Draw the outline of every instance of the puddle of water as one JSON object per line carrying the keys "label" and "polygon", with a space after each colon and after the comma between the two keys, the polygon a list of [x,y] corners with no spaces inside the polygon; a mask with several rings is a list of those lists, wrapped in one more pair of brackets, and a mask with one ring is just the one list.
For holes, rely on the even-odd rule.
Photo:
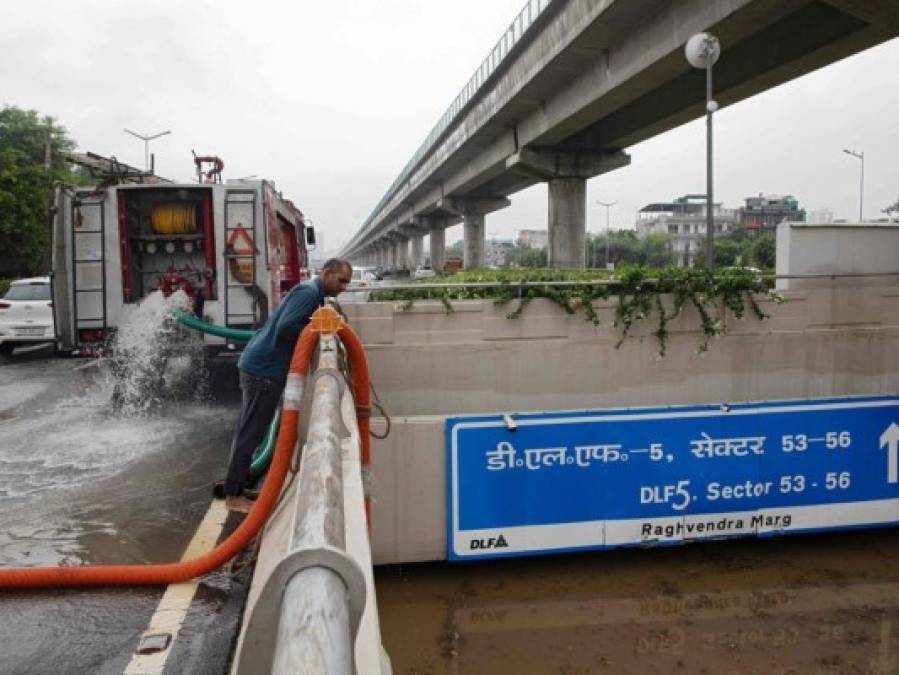
{"label": "puddle of water", "polygon": [[26,402],[39,394],[45,389],[45,385],[38,383],[15,382],[8,384],[0,385],[0,417],[5,413],[10,417],[10,411]]}
{"label": "puddle of water", "polygon": [[664,551],[618,551],[569,556],[459,565],[429,564],[378,568],[376,579],[383,640],[397,675],[452,673],[502,674],[647,673],[773,674],[804,673],[899,673],[899,578],[894,561],[899,552],[894,530],[875,531],[786,539],[780,542],[720,542]]}
{"label": "puddle of water", "polygon": [[[115,553],[137,529],[153,530],[166,519],[163,510],[178,512],[187,496],[177,491],[215,480],[218,473],[207,475],[209,468],[189,480],[179,474],[220,453],[223,464],[227,456],[227,440],[233,428],[233,412],[207,402],[201,342],[191,330],[188,334],[168,316],[172,307],[183,307],[187,297],[181,291],[167,299],[157,292],[147,297],[136,310],[133,319],[119,329],[113,353],[94,367],[76,371],[71,360],[49,360],[44,363],[12,364],[3,369],[0,385],[0,510],[4,526],[0,532],[0,561],[4,564],[79,564],[91,556],[88,549]],[[155,386],[162,377],[166,381],[163,387]]]}

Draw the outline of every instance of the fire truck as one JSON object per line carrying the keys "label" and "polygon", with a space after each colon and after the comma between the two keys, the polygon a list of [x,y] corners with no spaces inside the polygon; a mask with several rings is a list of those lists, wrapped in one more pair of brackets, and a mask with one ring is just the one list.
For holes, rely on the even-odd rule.
{"label": "fire truck", "polygon": [[[250,329],[258,327],[291,288],[309,277],[307,246],[314,246],[315,237],[302,212],[267,180],[247,179],[221,181],[222,161],[216,157],[195,157],[198,183],[175,183],[92,154],[72,159],[95,170],[103,178],[97,188],[58,187],[52,215],[52,292],[57,348],[61,353],[90,354],[102,351],[117,327],[127,321],[143,298],[157,290],[167,294],[182,289],[193,302],[194,312],[203,320],[228,327]],[[223,338],[205,335],[208,352],[228,348]]]}

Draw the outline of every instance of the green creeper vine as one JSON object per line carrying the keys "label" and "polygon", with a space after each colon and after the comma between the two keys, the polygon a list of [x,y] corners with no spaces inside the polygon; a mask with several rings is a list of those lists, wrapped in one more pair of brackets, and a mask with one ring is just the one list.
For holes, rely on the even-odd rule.
{"label": "green creeper vine", "polygon": [[[785,300],[773,290],[773,279],[753,270],[731,269],[712,272],[704,268],[671,268],[657,269],[630,267],[615,272],[518,269],[476,270],[414,282],[420,288],[391,290],[387,288],[373,292],[370,299],[374,301],[402,301],[406,311],[418,300],[440,300],[448,314],[454,310],[450,301],[468,299],[492,299],[496,305],[518,304],[506,315],[510,319],[518,319],[533,299],[544,298],[554,302],[568,314],[583,313],[585,319],[598,326],[600,322],[593,301],[616,297],[618,301],[614,325],[620,328],[619,348],[635,325],[655,315],[658,324],[653,334],[659,342],[660,355],[664,356],[669,336],[668,325],[679,316],[684,306],[689,302],[698,311],[702,336],[699,351],[707,351],[710,339],[727,333],[726,318],[728,312],[739,319],[745,315],[747,306],[759,320],[769,318],[760,308],[755,296],[763,294],[778,304]],[[428,288],[432,284],[494,284],[489,286],[466,286],[458,288]],[[666,308],[663,296],[671,296],[670,308]],[[552,285],[540,286],[539,282],[556,282]],[[602,279],[602,284],[585,284]],[[523,283],[539,284],[526,287]],[[572,282],[568,286],[558,282]]]}

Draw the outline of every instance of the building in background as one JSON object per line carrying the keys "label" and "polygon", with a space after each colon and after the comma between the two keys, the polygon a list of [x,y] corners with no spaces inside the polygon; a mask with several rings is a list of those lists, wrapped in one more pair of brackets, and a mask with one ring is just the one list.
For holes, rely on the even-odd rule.
{"label": "building in background", "polygon": [[808,215],[807,222],[817,224],[832,224],[834,221],[834,214],[832,210],[828,208],[812,210]]}
{"label": "building in background", "polygon": [[513,249],[515,244],[511,238],[493,238],[486,241],[484,265],[493,268],[507,266],[509,255]]}
{"label": "building in background", "polygon": [[517,243],[520,246],[527,246],[538,249],[548,247],[548,230],[528,229],[518,230]]}
{"label": "building in background", "polygon": [[792,222],[804,222],[806,218],[805,210],[800,209],[798,201],[793,195],[764,194],[760,193],[757,197],[745,197],[745,206],[740,209],[739,223],[751,233],[774,232],[778,224],[785,221]]}
{"label": "building in background", "polygon": [[[670,235],[672,248],[678,266],[692,266],[700,254],[706,235],[706,195],[691,194],[677,198],[670,202],[649,204],[638,211],[636,226],[637,237],[642,237],[655,233]],[[737,210],[723,208],[720,203],[714,203],[713,208],[713,219],[716,234],[729,233],[738,226],[739,216]]]}

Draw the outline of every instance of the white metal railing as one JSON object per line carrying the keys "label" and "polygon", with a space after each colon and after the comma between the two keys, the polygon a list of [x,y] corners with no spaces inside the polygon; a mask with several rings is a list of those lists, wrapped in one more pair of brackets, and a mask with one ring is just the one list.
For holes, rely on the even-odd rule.
{"label": "white metal railing", "polygon": [[381,210],[392,198],[424,158],[433,148],[466,107],[505,60],[507,56],[553,0],[528,0],[524,6],[444,113],[394,181],[363,224],[358,236],[364,233]]}
{"label": "white metal railing", "polygon": [[[353,413],[344,400],[348,393],[344,376],[338,368],[338,345],[335,335],[320,335],[318,364],[310,379],[312,384],[309,424],[295,492],[286,553],[269,576],[252,611],[237,662],[237,675],[269,674],[352,675],[358,672],[388,674],[391,669],[381,646],[373,594],[365,515],[362,503],[361,472],[346,470],[343,443],[346,438],[358,438],[358,429],[346,416]],[[349,541],[365,541],[365,554],[360,556]],[[376,626],[361,627],[364,612]],[[373,640],[360,652],[356,640]],[[358,664],[359,653],[376,655]],[[359,455],[358,447],[353,448],[354,457]],[[346,492],[358,498],[346,499]]]}

